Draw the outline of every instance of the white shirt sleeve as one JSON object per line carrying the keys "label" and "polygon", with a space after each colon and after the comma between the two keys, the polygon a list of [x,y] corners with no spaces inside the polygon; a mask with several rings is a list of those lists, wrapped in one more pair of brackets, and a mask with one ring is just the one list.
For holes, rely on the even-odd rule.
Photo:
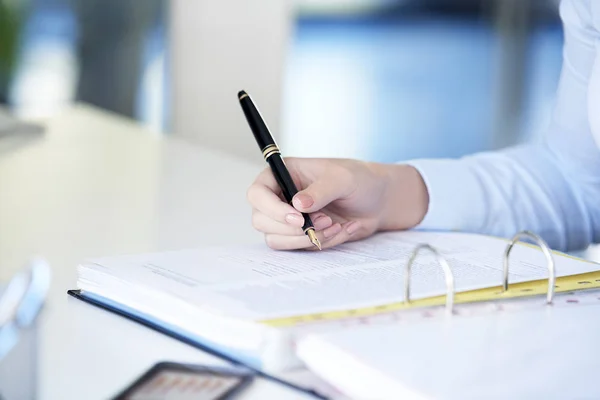
{"label": "white shirt sleeve", "polygon": [[420,171],[428,188],[430,201],[426,217],[416,229],[436,229],[466,231],[508,237],[521,230],[530,230],[542,236],[552,248],[565,251],[583,248],[600,239],[600,0],[564,0],[559,7],[565,33],[565,44],[563,52],[563,65],[552,120],[542,143],[533,143],[494,152],[481,153],[459,159],[431,159],[415,160],[408,162]]}

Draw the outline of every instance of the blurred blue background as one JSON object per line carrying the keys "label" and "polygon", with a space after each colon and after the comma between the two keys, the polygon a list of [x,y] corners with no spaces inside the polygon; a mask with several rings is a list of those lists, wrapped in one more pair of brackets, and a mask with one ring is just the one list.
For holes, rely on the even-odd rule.
{"label": "blurred blue background", "polygon": [[[322,156],[335,152],[341,156],[349,154],[366,159],[390,162],[415,157],[454,157],[504,146],[531,139],[540,134],[547,122],[561,65],[562,28],[552,3],[524,5],[528,0],[519,3],[508,1],[504,3],[452,1],[388,2],[381,7],[348,14],[309,14],[300,18],[289,65],[286,90],[287,113],[284,119],[289,144],[302,155],[314,154],[311,143],[334,142],[339,148],[326,147],[317,151]],[[527,27],[498,26],[503,13],[514,13],[516,22],[527,14]],[[302,139],[309,134],[310,140]]]}
{"label": "blurred blue background", "polygon": [[[454,157],[534,139],[543,132],[550,112],[561,64],[562,30],[555,2],[518,0],[338,1],[297,1],[294,28],[285,67],[281,144],[288,155],[347,157],[389,162],[418,157]],[[169,87],[167,14],[169,1],[151,0],[26,0],[17,66],[4,99],[19,113],[26,115],[49,115],[74,100],[84,101],[138,120],[158,130],[168,131]],[[114,87],[105,84],[106,76],[119,75]]]}

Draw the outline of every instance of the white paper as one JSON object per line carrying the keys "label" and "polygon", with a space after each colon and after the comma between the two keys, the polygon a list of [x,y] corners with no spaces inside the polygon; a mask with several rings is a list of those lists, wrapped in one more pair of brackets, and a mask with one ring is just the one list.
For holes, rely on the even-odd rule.
{"label": "white paper", "polygon": [[[130,281],[174,294],[207,309],[235,317],[262,319],[382,304],[403,300],[404,268],[413,249],[418,243],[428,243],[438,249],[448,260],[454,276],[457,291],[499,285],[502,281],[502,257],[507,242],[501,239],[455,233],[395,232],[379,234],[366,240],[349,243],[325,251],[275,251],[262,246],[228,247],[132,256],[95,260],[105,271]],[[445,294],[445,281],[443,271],[435,259],[424,251],[416,260],[411,273],[411,293],[414,298]],[[547,278],[548,272],[543,254],[540,250],[518,245],[511,254],[510,282]],[[566,275],[596,270],[599,266],[563,257],[555,257],[558,275]]]}
{"label": "white paper", "polygon": [[600,304],[559,308],[545,306],[517,313],[492,314],[466,318],[440,318],[403,325],[364,327],[308,336],[298,344],[298,355],[307,363],[308,367],[352,398],[373,399],[407,398],[444,399],[600,399],[600,387],[597,383],[600,361],[595,350],[600,324]]}

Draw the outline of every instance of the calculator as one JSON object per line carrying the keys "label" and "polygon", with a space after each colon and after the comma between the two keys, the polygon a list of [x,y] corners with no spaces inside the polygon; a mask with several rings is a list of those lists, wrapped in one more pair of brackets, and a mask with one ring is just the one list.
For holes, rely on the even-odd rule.
{"label": "calculator", "polygon": [[140,377],[121,393],[112,400],[226,400],[233,399],[249,385],[254,380],[254,374],[250,371],[218,367],[187,364],[172,362],[161,362],[156,364]]}

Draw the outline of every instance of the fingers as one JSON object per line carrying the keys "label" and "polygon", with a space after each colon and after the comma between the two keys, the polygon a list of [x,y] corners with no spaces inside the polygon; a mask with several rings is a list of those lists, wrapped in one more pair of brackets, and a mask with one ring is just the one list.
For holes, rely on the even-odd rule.
{"label": "fingers", "polygon": [[249,188],[247,192],[247,198],[252,207],[273,220],[284,224],[288,224],[299,228],[303,226],[304,220],[300,212],[290,205],[280,199],[277,194],[280,190],[277,183],[269,170],[264,170],[257,178],[253,184]]}
{"label": "fingers", "polygon": [[335,200],[349,195],[354,189],[354,177],[347,169],[337,168],[330,170],[303,190],[297,193],[293,200],[293,206],[280,199],[281,190],[269,168],[264,170],[250,187],[247,193],[248,200],[252,207],[276,221],[300,227],[304,224],[300,212],[309,213],[317,212]]}
{"label": "fingers", "polygon": [[[309,240],[308,236],[302,233],[302,235],[291,236],[276,234],[265,234],[265,240],[268,246],[273,249],[282,250],[315,249],[314,245]],[[323,248],[327,245],[329,238],[335,236],[342,229],[340,224],[337,223],[323,230],[315,232]]]}
{"label": "fingers", "polygon": [[[365,238],[370,234],[369,230],[358,221],[350,221],[342,224],[336,223],[323,231],[323,236],[326,237],[325,242],[321,246],[323,250],[332,248],[341,244]],[[316,250],[313,248],[307,248],[310,250]]]}
{"label": "fingers", "polygon": [[[300,236],[305,235],[301,227],[303,222],[300,227],[296,225],[288,223],[282,223],[273,219],[257,210],[254,210],[252,216],[252,224],[255,229],[266,234],[275,234],[289,236]],[[331,226],[332,222],[331,218],[323,213],[315,213],[310,216],[316,231],[319,231],[327,228]]]}
{"label": "fingers", "polygon": [[292,202],[294,207],[298,210],[304,212],[314,212],[323,208],[333,201],[349,195],[354,190],[353,181],[353,177],[345,170],[341,169],[337,169],[323,176],[311,184],[305,189],[297,193]]}
{"label": "fingers", "polygon": [[358,221],[349,221],[349,222],[342,224],[336,234],[330,237],[329,238],[324,248],[331,248],[339,245],[346,242],[350,241],[357,240],[367,235]]}
{"label": "fingers", "polygon": [[[298,250],[302,249],[313,250],[318,250],[310,241],[307,236],[303,234],[298,236],[289,236],[277,234],[265,234],[265,240],[267,245],[273,249],[280,250]],[[343,234],[343,226],[339,223],[335,223],[330,226],[320,231],[316,232],[322,248],[325,249],[333,247],[343,242],[345,238]]]}
{"label": "fingers", "polygon": [[281,190],[269,168],[262,172],[248,190],[247,194],[248,200],[253,208],[252,222],[255,229],[265,234],[265,240],[270,248],[281,250],[310,249],[316,249],[303,231],[304,219],[301,212],[310,214],[319,240],[324,249],[333,247],[350,240],[355,240],[368,235],[368,231],[357,221],[349,221],[342,224],[333,222],[330,217],[319,211],[335,200],[346,198],[352,194],[356,188],[356,180],[349,170],[342,168],[322,168],[325,173],[294,197],[293,206],[280,199]]}
{"label": "fingers", "polygon": [[[334,247],[346,242],[362,239],[370,234],[369,230],[358,221],[350,221],[343,224],[335,223],[321,230],[317,230],[317,236],[320,242],[323,250]],[[304,233],[297,235],[287,235],[283,233],[267,233],[265,236],[265,241],[270,248],[277,250],[298,250],[302,249],[313,250],[317,250]]]}

